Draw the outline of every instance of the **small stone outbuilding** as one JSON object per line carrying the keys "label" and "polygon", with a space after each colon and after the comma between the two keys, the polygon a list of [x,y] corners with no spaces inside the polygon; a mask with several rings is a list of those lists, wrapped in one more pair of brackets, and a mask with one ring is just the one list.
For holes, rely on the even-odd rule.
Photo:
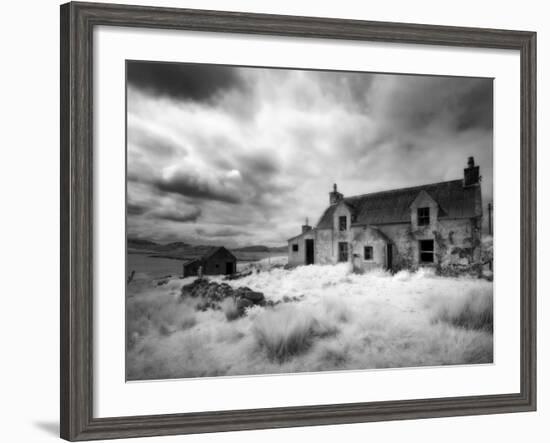
{"label": "small stone outbuilding", "polygon": [[361,272],[374,268],[383,268],[395,271],[401,269],[414,269],[424,265],[442,268],[455,266],[469,266],[479,262],[481,253],[481,235],[482,205],[479,166],[474,165],[474,158],[470,157],[462,179],[348,197],[340,193],[335,184],[333,191],[329,193],[329,205],[323,213],[316,227],[309,226],[307,222],[302,227],[302,233],[288,240],[288,261],[291,266],[345,262],[351,263],[355,271]]}
{"label": "small stone outbuilding", "polygon": [[183,268],[183,277],[195,276],[199,274],[199,269],[202,268],[202,275],[228,275],[236,273],[237,267],[237,258],[228,250],[222,246],[220,247],[213,247],[201,256],[193,259],[184,263]]}

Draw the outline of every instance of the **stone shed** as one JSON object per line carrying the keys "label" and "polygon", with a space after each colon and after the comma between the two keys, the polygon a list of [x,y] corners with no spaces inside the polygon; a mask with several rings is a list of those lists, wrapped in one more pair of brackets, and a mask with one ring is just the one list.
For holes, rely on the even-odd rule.
{"label": "stone shed", "polygon": [[199,271],[199,268],[202,268],[202,275],[227,275],[236,273],[237,263],[237,258],[228,250],[224,246],[213,247],[207,251],[201,256],[188,261],[183,264],[183,277],[194,276],[198,275]]}

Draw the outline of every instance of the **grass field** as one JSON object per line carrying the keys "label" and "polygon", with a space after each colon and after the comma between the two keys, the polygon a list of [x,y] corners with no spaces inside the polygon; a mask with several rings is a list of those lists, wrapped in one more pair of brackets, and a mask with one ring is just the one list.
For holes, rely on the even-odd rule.
{"label": "grass field", "polygon": [[[358,275],[351,273],[348,265],[322,266],[316,265],[287,270],[280,267],[270,268],[269,263],[282,264],[283,259],[270,259],[261,272],[255,272],[245,278],[226,282],[235,288],[245,286],[264,293],[267,300],[280,303],[272,307],[255,306],[247,310],[245,316],[236,318],[225,314],[231,307],[232,299],[225,300],[221,310],[197,310],[200,300],[180,297],[181,287],[194,279],[167,278],[159,281],[147,274],[140,274],[128,287],[127,312],[127,378],[132,380],[336,370],[489,363],[493,361],[493,311],[492,282],[468,277],[454,278],[438,277],[424,270],[414,273],[403,271],[394,275],[379,271]],[[222,281],[222,276],[211,279]]]}

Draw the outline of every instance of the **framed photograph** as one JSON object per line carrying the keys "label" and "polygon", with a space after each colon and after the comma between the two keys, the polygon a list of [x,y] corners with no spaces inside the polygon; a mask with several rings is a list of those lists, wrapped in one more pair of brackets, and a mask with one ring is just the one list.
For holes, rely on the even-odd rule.
{"label": "framed photograph", "polygon": [[536,34],[531,32],[103,4],[69,3],[61,6],[61,437],[70,441],[528,411],[536,409],[536,177],[535,108]]}

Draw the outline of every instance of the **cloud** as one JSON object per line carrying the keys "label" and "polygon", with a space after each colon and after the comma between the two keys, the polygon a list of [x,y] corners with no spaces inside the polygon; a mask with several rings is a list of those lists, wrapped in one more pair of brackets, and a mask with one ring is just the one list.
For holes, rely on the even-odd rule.
{"label": "cloud", "polygon": [[230,67],[218,66],[214,69],[207,65],[197,64],[167,63],[136,61],[128,61],[127,66],[127,81],[131,85],[154,96],[162,96],[177,99],[187,99],[195,101],[203,101],[212,99],[215,95],[224,90],[234,88],[242,89],[244,84],[238,74],[237,70]]}
{"label": "cloud", "polygon": [[132,215],[141,215],[147,212],[148,207],[137,204],[132,203],[128,202],[130,203],[127,203],[127,214]]}
{"label": "cloud", "polygon": [[168,176],[160,178],[154,181],[154,185],[161,191],[179,194],[186,197],[215,200],[227,203],[239,203],[241,199],[235,188],[232,184],[238,177],[233,171],[228,171],[225,177],[220,176],[216,177],[209,177],[198,175],[194,171],[176,170]]}
{"label": "cloud", "polygon": [[[212,65],[155,65],[153,74],[150,67],[136,64],[128,92],[128,193],[135,213],[129,217],[129,231],[143,238],[154,238],[158,241],[179,240],[195,243],[241,246],[245,244],[281,245],[298,233],[305,218],[316,221],[328,203],[328,193],[335,182],[347,196],[460,178],[468,156],[474,156],[481,169],[484,202],[492,201],[492,79],[311,71],[257,68],[235,68]],[[160,217],[169,214],[179,208],[175,217]]]}
{"label": "cloud", "polygon": [[133,146],[144,152],[155,152],[155,155],[171,157],[175,155],[182,156],[186,155],[187,151],[185,147],[171,136],[162,132],[162,128],[155,128],[140,121],[133,116],[129,116],[128,121],[128,144]]}
{"label": "cloud", "polygon": [[478,79],[458,100],[460,108],[457,119],[457,129],[461,131],[473,128],[479,128],[488,130],[492,130],[493,126],[493,96],[492,79]]}
{"label": "cloud", "polygon": [[371,89],[369,103],[373,114],[380,123],[387,126],[388,131],[401,135],[425,130],[430,127],[445,130],[457,131],[478,127],[486,129],[492,128],[492,79],[463,78],[424,76],[381,75],[376,77]]}
{"label": "cloud", "polygon": [[195,207],[180,209],[176,208],[165,208],[153,211],[151,215],[156,218],[166,220],[177,222],[185,223],[192,222],[196,222],[202,214],[202,209]]}

